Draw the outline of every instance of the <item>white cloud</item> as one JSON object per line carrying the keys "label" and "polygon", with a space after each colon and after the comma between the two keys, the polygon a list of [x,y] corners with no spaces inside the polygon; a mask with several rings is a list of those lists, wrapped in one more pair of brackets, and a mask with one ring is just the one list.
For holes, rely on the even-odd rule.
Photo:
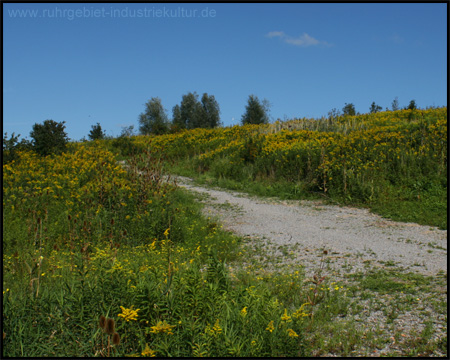
{"label": "white cloud", "polygon": [[279,31],[272,31],[274,32],[269,32],[266,36],[270,38],[277,37],[283,37],[287,36],[283,33],[285,32]]}
{"label": "white cloud", "polygon": [[297,37],[293,37],[288,35],[281,31],[271,31],[273,32],[269,32],[266,36],[270,38],[279,37],[286,43],[291,44],[296,46],[305,47],[311,46],[322,45],[330,46],[331,45],[324,41],[320,41],[311,36],[306,33],[304,33],[301,35]]}
{"label": "white cloud", "polygon": [[287,37],[284,41],[287,43],[292,44],[298,46],[310,46],[319,44],[320,42],[316,39],[310,36],[306,33],[304,33],[304,34],[296,38]]}

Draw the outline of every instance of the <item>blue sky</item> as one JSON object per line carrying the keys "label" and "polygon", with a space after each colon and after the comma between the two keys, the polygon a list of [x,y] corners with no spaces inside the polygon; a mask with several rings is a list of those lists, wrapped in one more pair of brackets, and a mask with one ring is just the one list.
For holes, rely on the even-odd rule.
{"label": "blue sky", "polygon": [[367,112],[373,100],[385,110],[397,95],[401,108],[414,98],[419,107],[447,106],[447,4],[390,3],[364,4],[164,4],[147,3],[127,4],[116,3],[22,4],[7,3],[3,5],[3,131],[28,137],[33,124],[52,119],[58,122],[65,121],[69,139],[78,140],[87,136],[93,124],[99,123],[108,135],[119,136],[123,127],[133,125],[138,129],[138,115],[144,111],[144,105],[151,97],[160,97],[170,119],[173,106],[180,104],[182,95],[191,92],[214,94],[221,110],[221,120],[225,126],[239,124],[250,93],[271,102],[270,116],[273,120],[300,117],[318,117],[326,115],[333,108],[342,109],[345,103],[353,103],[359,112]]}

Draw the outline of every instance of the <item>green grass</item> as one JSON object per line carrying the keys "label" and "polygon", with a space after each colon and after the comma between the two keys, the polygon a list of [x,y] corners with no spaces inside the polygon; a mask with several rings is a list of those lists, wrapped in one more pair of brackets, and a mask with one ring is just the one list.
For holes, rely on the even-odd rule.
{"label": "green grass", "polygon": [[[314,326],[311,315],[339,295],[325,293],[309,305],[304,305],[310,290],[304,288],[303,275],[275,272],[263,281],[254,278],[249,270],[230,273],[230,267],[249,258],[243,253],[242,239],[222,230],[216,219],[205,218],[201,213],[201,206],[189,192],[159,183],[148,183],[146,168],[142,167],[143,176],[120,172],[105,152],[105,161],[99,154],[100,149],[92,148],[94,156],[84,159],[85,170],[80,171],[79,156],[41,159],[24,156],[21,162],[8,165],[5,177],[3,265],[3,356],[17,357],[72,356],[129,356],[154,354],[160,356],[306,356],[310,350],[304,340],[305,330]],[[113,320],[121,343],[110,347],[111,335],[105,334],[98,322],[102,315]],[[42,189],[41,181],[49,187],[42,197],[34,197],[33,193]],[[60,172],[55,184],[45,183],[49,174]],[[89,171],[88,161],[95,167],[102,166],[103,171]],[[85,191],[75,187],[75,179],[82,180]],[[30,186],[38,188],[30,193],[23,191]],[[154,176],[157,162],[151,165]],[[60,190],[57,197],[52,196],[56,189]],[[127,316],[135,311],[135,318]],[[104,169],[111,169],[109,176]],[[27,176],[34,176],[34,183]]]}
{"label": "green grass", "polygon": [[287,200],[320,200],[330,204],[366,208],[386,218],[402,222],[413,222],[423,225],[437,226],[441,229],[447,229],[447,192],[446,185],[433,185],[419,193],[402,188],[389,187],[384,194],[369,204],[353,199],[344,198],[340,196],[329,196],[322,193],[309,191],[306,183],[300,181],[295,184],[286,181],[269,179],[247,180],[237,180],[225,177],[217,178],[209,171],[198,173],[189,165],[189,161],[181,161],[168,169],[171,173],[192,178],[199,184],[243,192],[252,195],[263,197],[274,197]]}
{"label": "green grass", "polygon": [[433,282],[431,277],[426,277],[422,275],[414,273],[405,273],[395,269],[391,270],[385,269],[373,271],[366,273],[359,273],[350,276],[359,281],[361,289],[362,288],[383,294],[401,292],[414,294],[420,291],[430,291],[430,284]]}
{"label": "green grass", "polygon": [[[306,279],[302,265],[294,261],[295,245],[275,248],[266,241],[239,237],[221,229],[220,219],[204,217],[198,197],[184,190],[165,185],[157,179],[162,173],[162,162],[148,154],[126,159],[138,165],[144,176],[118,171],[115,157],[103,150],[113,145],[99,142],[71,146],[72,156],[41,159],[23,154],[21,160],[4,166],[3,247],[3,294],[2,325],[4,333],[2,357],[51,357],[158,356],[187,357],[198,356],[221,357],[308,357],[334,354],[340,356],[371,355],[389,343],[395,316],[409,311],[429,319],[431,315],[446,316],[446,276],[427,277],[406,273],[386,263],[386,269],[375,271],[368,264],[366,273],[348,274],[342,269],[339,280],[326,268],[327,258],[321,252],[322,263],[316,271],[317,278]],[[210,172],[201,173],[181,162],[176,162],[171,169],[213,185],[247,187],[257,195],[291,197],[316,196],[299,187],[298,193],[289,193],[289,183],[278,183],[272,179],[256,178],[249,182],[216,177]],[[427,324],[423,330],[398,339],[399,347],[386,355],[417,355],[422,354],[447,355],[446,338],[435,339],[438,330]],[[385,329],[366,326],[355,317],[369,300],[383,312]],[[100,315],[113,319],[121,344],[108,346],[112,339],[99,325]],[[131,151],[129,141],[115,144],[123,151]],[[432,193],[435,186],[419,185]]]}
{"label": "green grass", "polygon": [[195,178],[198,182],[266,197],[275,196],[284,199],[300,199],[321,198],[331,203],[365,207],[385,217],[404,222],[412,222],[447,229],[447,108],[443,108],[415,111],[401,111],[324,119],[301,119],[267,125],[212,129],[196,129],[180,133],[161,136],[138,137],[133,140],[136,145],[169,159],[167,169],[172,173]]}

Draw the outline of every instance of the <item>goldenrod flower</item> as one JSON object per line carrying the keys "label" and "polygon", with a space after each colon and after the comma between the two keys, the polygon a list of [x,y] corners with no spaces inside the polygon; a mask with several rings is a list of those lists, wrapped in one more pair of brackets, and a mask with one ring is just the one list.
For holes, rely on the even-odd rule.
{"label": "goldenrod flower", "polygon": [[142,352],[141,355],[145,357],[153,357],[157,356],[154,354],[157,353],[153,350],[149,348],[148,344],[146,344],[145,348]]}
{"label": "goldenrod flower", "polygon": [[127,309],[122,306],[119,307],[122,309],[122,313],[117,315],[120,317],[121,317],[128,322],[129,321],[133,320],[136,321],[138,316],[137,312],[141,309],[139,309],[133,310],[133,306],[132,305],[130,309]]}
{"label": "goldenrod flower", "polygon": [[163,322],[161,321],[158,322],[156,326],[152,326],[150,332],[153,333],[162,333],[167,332],[167,334],[171,335],[173,334],[172,329],[173,327],[174,329],[175,325],[170,325],[164,320]]}
{"label": "goldenrod flower", "polygon": [[270,322],[267,327],[266,330],[271,331],[269,332],[273,332],[274,328],[275,330],[274,325],[274,321],[270,321]]}
{"label": "goldenrod flower", "polygon": [[292,317],[296,318],[309,316],[309,314],[304,311],[304,307],[307,305],[309,305],[309,303],[303,303],[300,308],[293,313]]}
{"label": "goldenrod flower", "polygon": [[221,333],[222,331],[222,329],[219,324],[219,319],[217,319],[213,327],[213,331],[216,333]]}
{"label": "goldenrod flower", "polygon": [[241,310],[240,314],[244,317],[247,315],[247,307],[245,307]]}
{"label": "goldenrod flower", "polygon": [[289,337],[298,337],[298,335],[293,329],[289,329],[287,330]]}
{"label": "goldenrod flower", "polygon": [[219,324],[219,320],[218,318],[212,328],[211,327],[209,323],[208,324],[205,329],[205,334],[210,334],[208,335],[216,336],[222,332],[222,329]]}
{"label": "goldenrod flower", "polygon": [[283,316],[282,314],[281,320],[286,322],[290,322],[292,321],[290,316],[288,316],[286,307]]}
{"label": "goldenrod flower", "polygon": [[167,228],[164,233],[164,236],[168,237],[170,229],[171,228]]}

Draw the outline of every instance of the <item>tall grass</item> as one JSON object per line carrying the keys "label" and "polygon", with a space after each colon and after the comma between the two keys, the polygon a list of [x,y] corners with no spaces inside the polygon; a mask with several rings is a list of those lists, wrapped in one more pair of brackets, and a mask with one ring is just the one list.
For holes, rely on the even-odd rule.
{"label": "tall grass", "polygon": [[[361,287],[376,291],[387,284],[376,284],[377,275],[372,276],[370,283],[362,279],[358,289],[347,289],[321,267],[312,279],[305,279],[301,264],[268,271],[262,264],[252,265],[254,251],[244,246],[242,239],[222,230],[218,220],[203,217],[194,196],[165,180],[164,168],[200,174],[209,180],[240,187],[250,184],[254,191],[297,197],[318,193],[344,201],[356,201],[388,209],[388,200],[395,204],[412,204],[419,214],[428,209],[437,219],[429,220],[421,215],[419,220],[433,223],[446,211],[446,204],[439,208],[446,188],[446,108],[414,113],[387,113],[369,117],[322,120],[323,124],[299,120],[291,123],[192,131],[164,136],[71,144],[67,152],[57,156],[40,157],[30,151],[19,151],[15,159],[3,165],[3,260],[2,357],[85,356],[225,356],[260,357],[370,354],[390,341],[376,331],[359,326],[349,315],[360,307],[358,300],[351,299]],[[446,354],[446,340],[432,340],[433,331],[427,328],[421,340],[408,337],[400,354]],[[447,307],[436,296],[443,280],[427,278],[423,296],[442,315]],[[419,278],[402,276],[389,276],[389,286],[403,292],[418,291]],[[408,305],[412,299],[398,295],[398,301]],[[116,161],[124,158],[128,166],[123,166]],[[345,172],[339,159],[345,159]],[[324,126],[314,130],[308,126]]]}
{"label": "tall grass", "polygon": [[190,175],[206,175],[210,179],[235,188],[246,188],[257,193],[295,198],[302,198],[313,195],[322,196],[340,203],[368,206],[386,216],[404,221],[412,221],[446,228],[447,168],[447,107],[424,110],[407,110],[331,118],[294,120],[267,125],[236,126],[231,128],[209,129],[199,129],[163,136],[142,136],[134,139],[135,144],[152,152],[161,152],[176,163],[171,169]]}
{"label": "tall grass", "polygon": [[[3,166],[3,322],[4,335],[2,355],[10,357],[85,356],[304,356],[311,350],[305,340],[304,333],[316,325],[312,316],[324,306],[338,302],[339,292],[317,289],[316,294],[323,293],[320,302],[305,289],[300,266],[296,273],[273,275],[274,279],[256,280],[238,268],[231,274],[228,264],[243,257],[240,239],[225,231],[213,220],[204,218],[192,195],[163,180],[160,159],[145,153],[129,160],[127,169],[117,163],[114,154],[105,149],[105,143],[96,142],[87,144],[72,144],[68,152],[58,156],[40,157],[31,152],[19,152],[17,159]],[[266,284],[281,282],[286,285],[273,287]]]}

